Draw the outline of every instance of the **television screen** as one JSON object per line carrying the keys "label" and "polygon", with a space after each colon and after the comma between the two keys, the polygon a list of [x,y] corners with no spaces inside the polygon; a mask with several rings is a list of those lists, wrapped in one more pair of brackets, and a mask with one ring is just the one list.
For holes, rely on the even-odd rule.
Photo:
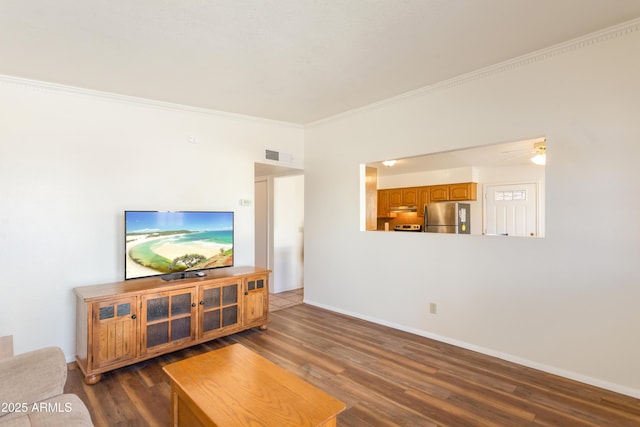
{"label": "television screen", "polygon": [[125,280],[160,275],[167,280],[194,276],[205,269],[228,267],[233,265],[234,226],[234,212],[212,212],[196,211],[174,212],[144,211],[125,211]]}

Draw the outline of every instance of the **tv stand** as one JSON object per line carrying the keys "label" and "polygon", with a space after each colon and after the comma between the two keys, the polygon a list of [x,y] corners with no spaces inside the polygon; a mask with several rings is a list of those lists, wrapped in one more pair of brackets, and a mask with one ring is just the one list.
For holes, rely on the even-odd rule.
{"label": "tv stand", "polygon": [[76,361],[85,377],[85,384],[96,384],[103,373],[171,352],[255,327],[266,330],[268,325],[269,305],[268,281],[270,270],[253,267],[228,267],[208,271],[206,277],[192,276],[180,280],[166,281],[158,277],[143,278],[99,285],[80,287],[73,289],[76,296]]}
{"label": "tv stand", "polygon": [[208,275],[201,271],[184,271],[182,272],[170,273],[160,276],[162,280],[167,281],[172,281],[198,277],[205,277]]}

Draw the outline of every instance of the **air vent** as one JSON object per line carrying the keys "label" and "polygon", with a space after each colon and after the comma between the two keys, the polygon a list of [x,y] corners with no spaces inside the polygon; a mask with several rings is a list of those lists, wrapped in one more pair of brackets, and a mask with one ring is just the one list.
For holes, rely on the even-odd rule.
{"label": "air vent", "polygon": [[265,157],[268,161],[269,160],[279,161],[279,152],[267,149],[265,153]]}
{"label": "air vent", "polygon": [[277,151],[266,149],[265,152],[265,159],[275,161],[287,163],[292,163],[293,161],[293,157],[291,154],[287,153],[282,153]]}

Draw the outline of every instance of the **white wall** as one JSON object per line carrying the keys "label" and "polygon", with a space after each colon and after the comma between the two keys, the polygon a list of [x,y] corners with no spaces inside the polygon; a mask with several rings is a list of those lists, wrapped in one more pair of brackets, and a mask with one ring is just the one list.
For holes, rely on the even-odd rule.
{"label": "white wall", "polygon": [[[293,153],[296,168],[303,168],[303,130],[300,126],[176,106],[0,77],[0,273],[0,335],[13,335],[16,354],[48,345],[60,345],[70,361],[75,352],[75,302],[72,287],[123,280],[124,263],[123,211],[127,209],[172,210],[235,210],[235,265],[252,265],[254,258],[254,206],[240,206],[240,199],[254,199],[254,161],[263,161],[265,148]],[[197,144],[187,142],[189,135],[197,138]]]}
{"label": "white wall", "polygon": [[[305,130],[305,301],[457,344],[640,397],[640,341],[638,337],[640,289],[638,259],[640,244],[640,182],[637,163],[640,158],[640,102],[640,32],[636,23],[495,67],[308,126]],[[466,147],[471,143],[481,145],[546,136],[549,150],[546,171],[546,239],[516,239],[412,233],[375,233],[359,231],[359,165],[386,158],[399,158]],[[431,301],[438,305],[438,314],[428,314]]]}
{"label": "white wall", "polygon": [[462,167],[460,168],[444,169],[410,173],[384,176],[382,175],[378,176],[378,189],[397,188],[415,186],[423,186],[444,184],[466,182],[477,182],[477,174],[474,167]]}
{"label": "white wall", "polygon": [[303,263],[304,215],[304,175],[274,177],[274,257],[273,280],[273,292],[278,293],[303,287]]}

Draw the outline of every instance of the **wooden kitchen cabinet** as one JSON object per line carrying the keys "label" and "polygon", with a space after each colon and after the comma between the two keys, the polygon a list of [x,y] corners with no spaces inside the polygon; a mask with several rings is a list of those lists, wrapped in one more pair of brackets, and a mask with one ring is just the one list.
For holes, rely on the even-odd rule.
{"label": "wooden kitchen cabinet", "polygon": [[76,302],[76,360],[88,384],[96,384],[100,379],[102,373],[133,364],[144,360],[254,327],[267,328],[269,317],[268,270],[254,267],[231,267],[207,271],[205,276],[167,282],[158,277],[152,277],[113,283],[75,288]]}
{"label": "wooden kitchen cabinet", "polygon": [[402,205],[405,206],[416,206],[418,203],[418,188],[414,187],[409,187],[411,188],[403,188],[402,191]]}
{"label": "wooden kitchen cabinet", "polygon": [[417,192],[418,190],[418,194],[417,215],[419,217],[424,217],[424,205],[430,203],[430,187],[426,186],[424,187],[418,187]]}
{"label": "wooden kitchen cabinet", "polygon": [[406,188],[399,188],[386,190],[389,192],[389,207],[402,206],[413,206],[417,205],[418,201],[418,191],[416,187],[410,187]]}
{"label": "wooden kitchen cabinet", "polygon": [[430,186],[430,202],[451,201],[473,201],[477,200],[477,183],[470,182],[468,183],[458,183],[454,184]]}
{"label": "wooden kitchen cabinet", "polygon": [[377,194],[378,198],[377,203],[377,218],[389,218],[395,216],[391,212],[392,208],[399,206],[417,206],[419,203],[418,187],[409,187],[407,188],[399,188],[378,190]]}
{"label": "wooden kitchen cabinet", "polygon": [[385,189],[377,191],[377,214],[378,218],[388,218],[392,216],[391,212],[392,208],[399,206],[416,206],[416,213],[418,217],[424,217],[424,205],[433,202],[460,201],[473,201],[477,200],[477,183],[473,182],[463,183],[403,188]]}
{"label": "wooden kitchen cabinet", "polygon": [[454,201],[473,201],[477,200],[477,183],[469,182],[471,183],[449,184],[449,200]]}
{"label": "wooden kitchen cabinet", "polygon": [[389,205],[390,207],[403,205],[403,193],[401,188],[396,188],[398,189],[391,189],[387,190],[389,195]]}
{"label": "wooden kitchen cabinet", "polygon": [[433,203],[433,202],[448,201],[450,200],[449,195],[449,185],[438,185],[434,186],[429,186],[429,194],[430,202]]}
{"label": "wooden kitchen cabinet", "polygon": [[378,200],[377,201],[377,217],[386,218],[390,216],[389,192],[389,190],[378,190],[377,193]]}

